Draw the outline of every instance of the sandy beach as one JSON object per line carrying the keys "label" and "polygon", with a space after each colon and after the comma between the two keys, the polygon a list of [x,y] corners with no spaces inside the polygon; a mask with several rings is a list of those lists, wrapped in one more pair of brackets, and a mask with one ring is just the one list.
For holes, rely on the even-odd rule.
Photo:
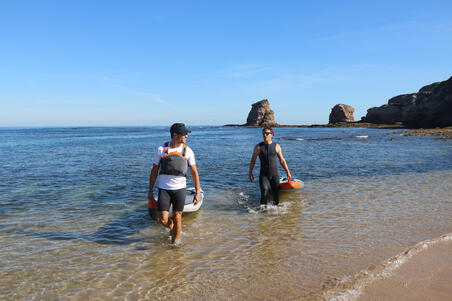
{"label": "sandy beach", "polygon": [[358,300],[451,300],[452,296],[452,240],[448,239],[429,245],[420,245],[421,250],[403,263],[399,268],[395,270],[389,275],[381,279],[377,279],[364,289]]}

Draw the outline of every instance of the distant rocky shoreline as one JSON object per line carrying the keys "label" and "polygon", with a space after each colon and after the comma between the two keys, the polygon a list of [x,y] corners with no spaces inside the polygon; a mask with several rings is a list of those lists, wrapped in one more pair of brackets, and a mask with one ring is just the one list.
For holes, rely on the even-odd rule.
{"label": "distant rocky shoreline", "polygon": [[[273,128],[368,128],[385,129],[389,129],[400,130],[391,134],[399,134],[405,136],[436,136],[435,140],[436,139],[443,140],[452,140],[452,126],[446,127],[430,128],[422,129],[413,129],[407,128],[402,124],[376,124],[361,122],[356,122],[352,123],[345,123],[325,124],[303,125],[278,125]],[[235,124],[231,124],[227,125],[223,125],[226,127],[255,128],[260,128],[260,126],[247,126]]]}
{"label": "distant rocky shoreline", "polygon": [[298,125],[281,125],[276,122],[274,116],[274,111],[270,109],[270,104],[268,100],[264,99],[253,104],[248,116],[245,124],[227,124],[226,127],[260,127],[267,126],[283,128],[286,127],[309,128],[371,128],[394,129],[405,129],[402,133],[411,136],[420,136],[433,135],[438,136],[442,139],[449,139],[452,135],[452,76],[448,80],[427,85],[421,88],[417,93],[405,94],[394,97],[389,99],[388,103],[379,107],[374,107],[367,110],[367,114],[358,121],[354,121],[354,109],[351,105],[338,104],[333,107],[330,114],[328,124]]}
{"label": "distant rocky shoreline", "polygon": [[[357,121],[359,122],[342,122],[330,124],[323,124],[301,125],[283,125],[279,124],[273,125],[267,125],[276,128],[373,128],[396,129],[403,129],[405,128],[403,124],[376,124],[363,122]],[[258,128],[263,127],[258,125],[250,126],[252,125],[232,124],[226,124],[225,127],[239,127],[254,128]]]}
{"label": "distant rocky shoreline", "polygon": [[395,134],[400,134],[406,136],[436,136],[435,140],[436,139],[443,140],[452,140],[452,126],[448,127],[441,128],[421,129],[406,129],[402,131],[395,132]]}

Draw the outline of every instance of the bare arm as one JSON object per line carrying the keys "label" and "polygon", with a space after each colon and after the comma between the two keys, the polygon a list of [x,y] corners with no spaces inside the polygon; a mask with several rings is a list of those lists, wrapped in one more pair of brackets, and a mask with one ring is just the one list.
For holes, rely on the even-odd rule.
{"label": "bare arm", "polygon": [[155,202],[155,200],[153,194],[153,190],[158,174],[158,172],[160,164],[156,165],[154,164],[151,171],[150,176],[149,183],[148,200]]}
{"label": "bare arm", "polygon": [[258,146],[257,144],[254,148],[252,156],[250,163],[249,170],[249,178],[250,182],[253,182],[254,178],[253,173],[253,171],[255,164],[256,159],[260,152],[259,144]]}
{"label": "bare arm", "polygon": [[192,178],[193,183],[195,187],[196,193],[195,197],[194,198],[194,204],[197,205],[200,199],[200,193],[201,189],[198,171],[197,170],[196,164],[190,166],[190,170]]}
{"label": "bare arm", "polygon": [[283,167],[287,174],[287,178],[290,179],[291,179],[291,174],[288,167],[287,163],[283,156],[282,151],[282,150],[279,144],[276,144],[276,152],[280,162],[281,166]]}

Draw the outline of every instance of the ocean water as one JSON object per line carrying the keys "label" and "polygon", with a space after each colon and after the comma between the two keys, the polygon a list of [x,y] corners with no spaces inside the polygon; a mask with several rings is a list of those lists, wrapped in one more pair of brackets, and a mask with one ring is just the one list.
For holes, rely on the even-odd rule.
{"label": "ocean water", "polygon": [[[168,230],[150,220],[147,214],[146,201],[149,174],[155,147],[169,139],[168,127],[127,127],[85,128],[1,128],[0,136],[0,300],[257,300],[352,299],[359,294],[359,289],[374,276],[390,272],[401,258],[409,260],[404,251],[426,240],[430,243],[452,238],[452,141],[440,141],[430,137],[404,137],[392,130],[374,129],[315,129],[287,128],[275,129],[275,142],[280,144],[293,176],[306,182],[301,191],[282,192],[280,206],[263,209],[259,207],[259,189],[257,180],[253,183],[248,182],[248,167],[254,145],[261,140],[260,129],[212,127],[193,127],[187,143],[195,152],[202,187],[205,192],[204,204],[199,212],[184,215],[181,242],[175,246],[171,245]],[[253,171],[257,179],[259,163]]]}

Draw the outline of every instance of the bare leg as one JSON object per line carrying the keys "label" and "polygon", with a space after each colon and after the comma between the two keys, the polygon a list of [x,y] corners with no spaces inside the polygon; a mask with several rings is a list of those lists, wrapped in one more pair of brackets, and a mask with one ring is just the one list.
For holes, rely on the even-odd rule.
{"label": "bare leg", "polygon": [[169,212],[167,211],[160,211],[159,214],[159,219],[161,224],[166,227],[170,229],[171,231],[173,228],[173,221],[167,217],[169,217]]}
{"label": "bare leg", "polygon": [[174,244],[178,239],[182,230],[182,211],[173,211],[172,220],[172,224],[174,225],[172,231],[172,243]]}

